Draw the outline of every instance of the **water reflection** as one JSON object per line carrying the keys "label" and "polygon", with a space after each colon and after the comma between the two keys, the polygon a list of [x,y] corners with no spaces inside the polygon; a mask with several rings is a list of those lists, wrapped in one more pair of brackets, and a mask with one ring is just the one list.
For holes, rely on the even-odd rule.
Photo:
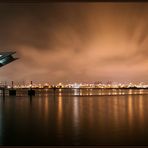
{"label": "water reflection", "polygon": [[58,137],[61,138],[63,137],[63,133],[62,128],[63,124],[62,126],[63,122],[63,101],[62,96],[60,96],[56,99],[58,99],[57,102],[58,107],[57,110],[57,127]]}
{"label": "water reflection", "polygon": [[74,89],[74,95],[79,95],[79,89]]}
{"label": "water reflection", "polygon": [[[119,123],[119,115],[118,117],[119,112],[118,107],[119,109],[118,98],[116,96],[114,99],[114,104],[112,108],[113,108],[113,111],[114,119],[117,126]],[[109,105],[112,106],[112,104]]]}
{"label": "water reflection", "polygon": [[79,139],[78,141],[79,137],[79,130],[80,124],[79,126],[80,122],[79,119],[80,121],[79,112],[79,98],[77,97],[75,97],[73,101],[74,101],[73,104],[73,124],[74,138],[74,145],[80,144],[79,143]]}
{"label": "water reflection", "polygon": [[[93,125],[94,116],[93,113],[93,106],[94,108],[93,103],[94,100],[90,97],[88,99],[88,103],[87,101],[88,105],[88,112],[89,122],[88,120],[89,124],[89,128],[91,128]],[[86,111],[85,110],[85,112],[86,112]]]}
{"label": "water reflection", "polygon": [[[0,108],[0,144],[7,143],[13,145],[17,144],[46,145],[117,145],[148,144],[147,138],[143,138],[148,136],[148,107],[148,98],[147,100],[148,95],[136,95],[94,96],[87,96],[83,97],[78,95],[79,93],[78,89],[74,89],[73,92],[68,91],[65,93],[75,93],[76,96],[63,95],[64,90],[59,91],[55,96],[55,98],[47,93],[47,91],[42,95],[35,96],[31,98],[27,97],[6,97],[5,101],[4,103],[1,97]],[[83,91],[83,94],[103,93],[103,90],[92,90],[89,92],[84,92],[84,90],[80,90],[80,95]],[[108,93],[132,93],[128,90],[124,90],[115,91],[108,90]]]}
{"label": "water reflection", "polygon": [[62,90],[60,88],[58,94],[60,97],[62,94]]}
{"label": "water reflection", "polygon": [[44,107],[44,111],[45,115],[44,113],[45,123],[48,124],[49,119],[48,121],[49,109],[49,105],[48,98],[48,94],[45,94],[45,100]]}
{"label": "water reflection", "polygon": [[137,127],[136,129],[138,129],[141,131],[139,132],[143,132],[145,124],[144,126],[144,121],[145,123],[144,119],[145,120],[144,118],[148,118],[144,116],[144,113],[145,107],[144,103],[146,103],[146,100],[143,99],[147,99],[143,97],[145,96],[140,95],[132,97],[134,96],[130,95],[129,94],[128,101],[128,116],[129,126],[130,132],[134,132],[131,130],[134,130],[136,126]]}
{"label": "water reflection", "polygon": [[73,115],[74,119],[73,117],[74,121],[74,127],[78,127],[79,121],[79,103],[78,105],[79,101],[78,99],[80,99],[76,97],[74,98],[73,109]]}
{"label": "water reflection", "polygon": [[133,109],[132,96],[130,94],[128,97],[128,112],[127,110],[128,114],[129,128],[130,130],[132,128],[133,120]]}
{"label": "water reflection", "polygon": [[139,98],[139,115],[140,119],[139,120],[140,122],[140,126],[143,131],[144,121],[144,103],[142,95],[140,95]]}

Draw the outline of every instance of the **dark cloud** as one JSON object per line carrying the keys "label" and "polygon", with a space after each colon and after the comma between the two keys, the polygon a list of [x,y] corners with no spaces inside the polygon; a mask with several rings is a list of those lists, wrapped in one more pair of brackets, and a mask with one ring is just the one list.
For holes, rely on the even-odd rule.
{"label": "dark cloud", "polygon": [[43,82],[47,81],[52,83],[63,82],[76,81],[78,82],[103,80],[126,81],[132,80],[133,81],[147,81],[146,73],[148,72],[148,68],[146,68],[148,64],[147,55],[148,57],[148,47],[147,43],[148,37],[148,3],[45,3],[23,3],[0,3],[0,39],[1,51],[6,51],[9,49],[16,50],[17,54],[20,59],[2,68],[0,72],[1,78],[3,80],[9,81],[13,80],[18,81],[30,81],[30,80]]}

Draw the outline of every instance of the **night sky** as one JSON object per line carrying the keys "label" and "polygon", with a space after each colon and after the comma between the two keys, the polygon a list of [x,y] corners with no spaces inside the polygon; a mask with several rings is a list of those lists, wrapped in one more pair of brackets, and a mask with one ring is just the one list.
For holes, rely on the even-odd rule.
{"label": "night sky", "polygon": [[148,82],[148,3],[103,3],[99,2],[91,3],[43,3],[0,3],[0,51],[16,51],[17,55],[20,59],[12,63],[5,66],[0,69],[0,81],[12,81],[20,82],[24,81],[27,82],[31,80],[35,82],[45,82],[56,83],[61,82],[65,83],[74,82],[89,82],[100,81],[105,82],[109,81],[120,82],[141,82],[139,81]]}

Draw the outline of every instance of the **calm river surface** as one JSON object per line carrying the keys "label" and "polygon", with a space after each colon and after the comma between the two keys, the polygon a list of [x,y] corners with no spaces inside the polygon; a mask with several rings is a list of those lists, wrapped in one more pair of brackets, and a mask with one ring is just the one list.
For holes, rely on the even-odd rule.
{"label": "calm river surface", "polygon": [[0,145],[86,145],[148,145],[148,90],[113,90],[101,90],[97,89],[93,90],[79,90],[57,90],[55,94],[50,90],[38,90],[37,94],[31,98],[27,96],[25,90],[20,91],[16,97],[10,96],[6,96],[4,100],[0,95]]}

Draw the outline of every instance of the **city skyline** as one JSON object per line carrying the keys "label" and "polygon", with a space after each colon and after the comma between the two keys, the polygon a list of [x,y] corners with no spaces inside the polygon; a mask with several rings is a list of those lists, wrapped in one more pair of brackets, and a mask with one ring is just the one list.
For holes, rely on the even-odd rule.
{"label": "city skyline", "polygon": [[67,83],[70,82],[95,82],[95,80],[125,82],[148,82],[147,74],[148,72],[147,48],[148,48],[147,42],[148,38],[147,32],[148,18],[147,14],[148,12],[148,3],[103,3],[98,3],[22,3],[0,3],[0,8],[1,12],[0,17],[1,21],[0,26],[0,34],[1,38],[0,43],[2,52],[13,50],[17,52],[17,56],[20,59],[1,68],[0,73],[1,77],[0,81],[26,81],[45,82],[49,80],[50,82],[55,84],[59,82]]}

